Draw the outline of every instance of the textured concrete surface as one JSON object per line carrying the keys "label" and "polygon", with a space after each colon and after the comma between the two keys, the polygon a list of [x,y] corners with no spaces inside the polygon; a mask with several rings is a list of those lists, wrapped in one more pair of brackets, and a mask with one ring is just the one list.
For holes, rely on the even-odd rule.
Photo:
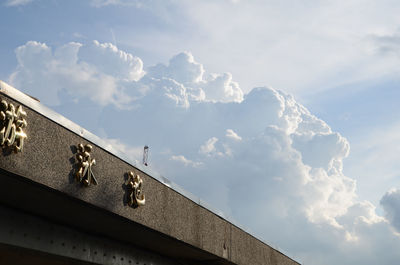
{"label": "textured concrete surface", "polygon": [[[48,217],[58,222],[69,224],[81,229],[115,238],[180,259],[192,264],[247,264],[299,264],[204,208],[111,154],[25,106],[28,126],[25,131],[28,136],[22,153],[15,154],[3,150],[0,160],[0,202]],[[83,187],[74,180],[76,147],[80,143],[90,143],[94,146],[91,156],[97,160],[93,170],[99,184]],[[144,191],[146,198],[146,205],[135,209],[127,206],[125,182],[129,171],[137,172],[144,180]],[[20,105],[5,95],[0,94],[1,98]]]}

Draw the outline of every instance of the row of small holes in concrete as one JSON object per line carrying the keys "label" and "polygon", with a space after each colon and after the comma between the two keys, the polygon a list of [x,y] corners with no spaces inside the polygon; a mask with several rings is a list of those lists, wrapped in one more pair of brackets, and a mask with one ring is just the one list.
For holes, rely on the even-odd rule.
{"label": "row of small holes in concrete", "polygon": [[[12,230],[9,230],[9,232],[12,236],[14,234],[14,230],[10,229]],[[42,239],[38,236],[36,236],[35,239],[39,241]],[[25,238],[29,235],[26,233],[24,233],[23,236]],[[65,242],[62,242],[61,245],[63,247],[65,247]],[[97,255],[98,253],[97,251],[93,251],[94,255]],[[50,244],[54,244],[54,241],[52,240],[50,240]],[[75,250],[76,248],[76,246],[72,246],[72,249]],[[103,253],[103,256],[106,257],[107,255],[107,253]],[[132,260],[128,260],[128,263],[131,264],[132,262]],[[84,252],[86,252],[86,249],[84,248],[81,250]],[[125,260],[123,259],[125,258],[121,257],[121,261]],[[113,259],[116,259],[116,256],[113,256]],[[139,264],[139,261],[136,261],[136,264]],[[145,265],[146,265],[146,263],[142,264]]]}

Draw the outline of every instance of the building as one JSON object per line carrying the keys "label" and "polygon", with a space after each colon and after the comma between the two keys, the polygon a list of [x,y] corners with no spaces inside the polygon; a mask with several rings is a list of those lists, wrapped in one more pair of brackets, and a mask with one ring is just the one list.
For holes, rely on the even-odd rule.
{"label": "building", "polygon": [[202,201],[190,195],[174,184],[141,166],[130,163],[123,155],[96,136],[44,106],[33,98],[0,81],[1,113],[0,142],[3,148],[0,162],[0,264],[127,264],[153,265],[176,264],[184,265],[199,264],[238,264],[242,265],[263,264],[300,264],[251,235],[207,208]]}

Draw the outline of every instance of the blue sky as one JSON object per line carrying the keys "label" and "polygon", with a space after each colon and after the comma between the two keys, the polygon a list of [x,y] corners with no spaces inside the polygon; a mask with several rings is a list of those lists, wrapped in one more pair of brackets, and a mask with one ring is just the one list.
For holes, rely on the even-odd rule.
{"label": "blue sky", "polygon": [[[399,3],[390,0],[308,1],[184,1],[96,0],[80,1],[8,0],[1,2],[0,79],[33,96],[70,119],[109,141],[135,159],[140,159],[143,144],[150,145],[150,164],[154,169],[228,214],[259,235],[307,264],[392,264],[400,259],[398,252],[400,227],[399,100],[400,29]],[[238,185],[249,191],[252,205],[241,204],[235,197]],[[214,183],[212,190],[205,184],[205,180]],[[133,124],[140,122],[142,130],[137,130]],[[380,248],[388,248],[383,257]],[[284,230],[288,233],[275,233]]]}

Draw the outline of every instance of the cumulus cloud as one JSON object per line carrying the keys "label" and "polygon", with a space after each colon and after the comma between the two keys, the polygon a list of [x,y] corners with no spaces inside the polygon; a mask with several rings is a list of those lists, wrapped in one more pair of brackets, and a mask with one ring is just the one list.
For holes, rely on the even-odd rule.
{"label": "cumulus cloud", "polygon": [[200,90],[204,92],[195,98],[225,102],[235,101],[240,102],[243,98],[243,93],[238,84],[232,80],[232,76],[230,73],[218,74],[210,73],[206,77],[203,65],[195,61],[193,55],[188,52],[183,52],[171,58],[168,65],[158,64],[148,69],[148,77],[159,79],[164,79],[166,78],[175,80],[175,81],[184,85],[190,90]]}
{"label": "cumulus cloud", "polygon": [[10,77],[11,84],[26,92],[34,89],[34,95],[47,105],[56,106],[60,104],[59,91],[66,91],[77,100],[84,98],[97,102],[104,106],[110,104],[115,105],[121,108],[133,106],[138,98],[142,98],[146,94],[148,99],[157,100],[159,104],[169,105],[171,101],[177,106],[187,108],[190,101],[217,101],[221,102],[242,101],[243,93],[237,84],[233,82],[230,74],[209,74],[212,78],[203,78],[204,70],[202,65],[196,62],[191,54],[187,52],[179,53],[171,59],[168,66],[160,64],[149,68],[147,74],[143,69],[143,63],[141,59],[127,52],[121,50],[111,43],[102,43],[95,41],[85,44],[72,42],[53,49],[44,43],[30,41],[15,50],[18,63],[17,68]]}
{"label": "cumulus cloud", "polygon": [[386,216],[392,226],[400,233],[400,190],[398,189],[393,189],[389,191],[382,197],[382,198],[380,202],[385,211]]}
{"label": "cumulus cloud", "polygon": [[[348,156],[349,152],[349,145],[346,139],[342,137],[337,133],[315,133],[311,132],[309,133],[293,134],[292,137],[294,147],[301,152],[303,163],[311,166],[315,168],[321,167],[328,170],[334,167],[335,161],[340,161],[344,158]],[[329,150],[327,152],[321,150]],[[317,154],[321,154],[318,157]]]}
{"label": "cumulus cloud", "polygon": [[163,78],[170,78],[180,83],[187,84],[196,83],[202,80],[204,72],[203,66],[195,61],[193,55],[188,52],[184,52],[177,55],[170,59],[168,66],[161,64],[149,68],[149,76],[160,79]]}
{"label": "cumulus cloud", "polygon": [[237,82],[232,81],[232,75],[229,73],[222,74],[209,74],[203,83],[203,89],[204,89],[208,99],[217,101],[220,100],[225,102],[230,101],[235,101],[240,102],[243,98],[243,93],[239,86]]}
{"label": "cumulus cloud", "polygon": [[127,81],[133,81],[138,79],[144,74],[142,61],[138,58],[128,53],[118,50],[113,44],[101,44],[96,41],[86,46],[80,43],[72,42],[56,48],[54,51],[44,43],[40,43],[35,41],[30,41],[15,50],[18,63],[17,70],[10,76],[10,82],[15,86],[28,92],[33,89],[35,96],[48,105],[54,106],[60,104],[60,99],[58,95],[60,91],[64,90],[77,99],[86,98],[103,105],[114,104],[120,107],[128,103],[132,100],[124,91],[124,83]]}
{"label": "cumulus cloud", "polygon": [[99,43],[98,41],[94,41],[87,45],[83,46],[80,50],[80,56],[79,56],[81,60],[96,66],[97,70],[101,72],[106,73],[114,77],[122,80],[131,81],[136,81],[140,79],[144,74],[143,67],[143,63],[141,59],[131,54],[118,49],[116,46],[110,43]]}
{"label": "cumulus cloud", "polygon": [[[139,156],[139,149],[145,144],[150,145],[152,167],[231,216],[263,237],[294,254],[308,264],[388,264],[399,259],[400,240],[392,231],[384,217],[376,215],[375,206],[369,202],[357,200],[356,182],[343,173],[343,162],[350,150],[348,141],[311,113],[290,95],[282,91],[267,87],[255,88],[245,95],[230,74],[208,74],[200,63],[187,51],[173,57],[167,65],[161,64],[150,67],[144,72],[140,59],[109,44],[94,43],[85,45],[74,42],[53,50],[47,45],[35,42],[30,42],[16,50],[19,65],[10,79],[35,94],[45,92],[56,99],[60,88],[67,92],[59,99],[59,110],[66,111],[71,120],[78,120],[85,126],[82,109],[91,111],[91,118],[96,117],[95,130],[99,130],[106,138],[119,139],[115,143],[120,149],[133,150],[132,156]],[[396,197],[392,193],[381,200],[392,225],[396,227]],[[130,107],[121,110],[117,95],[130,100],[122,102]],[[387,257],[377,259],[386,248]],[[80,101],[86,98],[92,99],[83,106]],[[76,78],[77,70],[86,77]],[[110,79],[106,86],[101,78]],[[67,107],[74,110],[79,108],[79,112],[67,111]],[[108,96],[101,100],[101,92]],[[72,76],[74,81],[65,81]]]}

